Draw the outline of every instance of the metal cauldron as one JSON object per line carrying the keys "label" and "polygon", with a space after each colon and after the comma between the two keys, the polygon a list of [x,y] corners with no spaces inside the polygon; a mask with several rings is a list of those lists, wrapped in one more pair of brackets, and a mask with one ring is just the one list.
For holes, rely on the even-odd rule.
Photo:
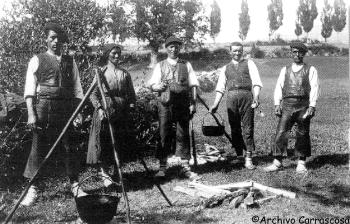
{"label": "metal cauldron", "polygon": [[[80,217],[84,222],[91,224],[101,224],[106,223],[112,220],[115,215],[117,210],[117,206],[121,197],[112,195],[106,194],[87,194],[89,195],[79,197],[75,197],[76,206]],[[80,181],[78,187],[78,189],[82,183],[94,176],[90,176]]]}
{"label": "metal cauldron", "polygon": [[221,115],[219,114],[218,113],[220,120],[218,125],[209,125],[205,124],[205,118],[211,113],[209,112],[203,116],[202,123],[202,131],[203,135],[208,136],[221,136],[223,135],[225,131],[224,120],[223,120]]}

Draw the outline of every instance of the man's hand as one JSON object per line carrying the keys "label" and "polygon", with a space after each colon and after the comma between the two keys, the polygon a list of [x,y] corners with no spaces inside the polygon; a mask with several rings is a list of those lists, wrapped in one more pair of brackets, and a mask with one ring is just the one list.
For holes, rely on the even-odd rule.
{"label": "man's hand", "polygon": [[189,108],[190,112],[190,118],[192,119],[193,116],[196,112],[196,105],[195,104],[191,104]]}
{"label": "man's hand", "polygon": [[80,112],[74,120],[73,123],[74,127],[78,127],[81,126],[83,121],[82,122],[83,118],[81,113]]}
{"label": "man's hand", "polygon": [[258,100],[259,99],[254,99],[251,105],[251,108],[256,109],[254,108],[258,108],[260,104]]}
{"label": "man's hand", "polygon": [[101,121],[105,119],[106,118],[106,114],[104,110],[101,108],[99,108],[98,111],[98,116]]}
{"label": "man's hand", "polygon": [[276,116],[281,117],[282,115],[282,109],[280,105],[275,105],[275,107],[274,112]]}
{"label": "man's hand", "polygon": [[315,107],[309,106],[307,110],[306,109],[306,113],[303,115],[303,119],[312,118],[314,115],[315,117]]}
{"label": "man's hand", "polygon": [[152,90],[156,92],[163,92],[167,87],[167,85],[165,83],[161,82],[162,83],[152,85]]}
{"label": "man's hand", "polygon": [[32,130],[36,130],[38,128],[37,125],[37,119],[35,115],[30,115],[29,117],[28,115],[27,127],[31,129]]}
{"label": "man's hand", "polygon": [[217,109],[218,109],[218,105],[214,105],[210,107],[209,112],[213,114],[216,113]]}

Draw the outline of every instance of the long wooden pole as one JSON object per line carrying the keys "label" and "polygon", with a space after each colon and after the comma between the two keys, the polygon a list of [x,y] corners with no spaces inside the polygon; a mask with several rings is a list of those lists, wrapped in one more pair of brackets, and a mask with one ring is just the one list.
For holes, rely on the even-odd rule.
{"label": "long wooden pole", "polygon": [[97,82],[98,88],[100,92],[103,104],[104,111],[105,111],[108,123],[112,144],[112,148],[114,157],[116,164],[122,190],[123,197],[125,202],[127,211],[126,210],[128,224],[131,224],[130,209],[128,198],[125,189],[123,181],[122,173],[121,171],[119,158],[116,146],[116,141],[114,137],[114,131],[107,109],[109,108],[108,107],[104,91],[103,91],[100,74],[97,69],[94,69]]}
{"label": "long wooden pole", "polygon": [[92,92],[96,85],[96,82],[93,82],[85,95],[73,113],[70,118],[61,132],[59,136],[49,151],[46,156],[41,163],[38,168],[34,173],[33,177],[30,179],[29,183],[22,193],[19,199],[6,218],[4,223],[7,224],[12,218],[20,203],[23,199],[28,191],[30,187],[33,183],[41,168],[43,167],[47,160],[51,155],[56,147],[63,137],[68,128],[77,115],[80,111],[85,102]]}
{"label": "long wooden pole", "polygon": [[[350,49],[350,5],[348,5],[348,32],[349,36],[348,41],[349,48],[347,49]],[[350,170],[350,129],[349,127],[348,134],[348,149],[349,153],[348,158],[349,162],[348,160],[349,172]],[[348,54],[349,60],[349,80],[350,78],[350,54]]]}

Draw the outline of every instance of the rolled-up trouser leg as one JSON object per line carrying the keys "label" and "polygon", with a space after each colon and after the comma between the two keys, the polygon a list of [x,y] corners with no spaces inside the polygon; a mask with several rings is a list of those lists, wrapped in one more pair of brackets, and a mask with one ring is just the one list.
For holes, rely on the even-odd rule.
{"label": "rolled-up trouser leg", "polygon": [[287,154],[288,139],[289,133],[294,123],[293,119],[293,115],[292,111],[283,109],[281,118],[279,120],[277,127],[276,133],[273,150],[273,155],[275,156],[279,156],[279,157]]}
{"label": "rolled-up trouser leg", "polygon": [[160,142],[160,146],[157,151],[157,155],[158,159],[163,160],[171,153],[171,148],[173,135],[172,126],[172,115],[170,106],[166,106],[162,105],[159,101],[158,105],[159,127],[161,141]]}
{"label": "rolled-up trouser leg", "polygon": [[296,130],[296,138],[295,149],[297,156],[302,157],[307,157],[311,156],[311,148],[310,133],[309,135],[310,129],[310,118],[304,119],[303,117],[307,109],[307,108],[304,109],[299,111],[296,118],[297,127]]}
{"label": "rolled-up trouser leg", "polygon": [[190,149],[190,145],[189,126],[189,120],[184,119],[180,119],[177,123],[176,136],[176,156],[182,157],[180,158],[184,160],[188,160],[191,158]]}

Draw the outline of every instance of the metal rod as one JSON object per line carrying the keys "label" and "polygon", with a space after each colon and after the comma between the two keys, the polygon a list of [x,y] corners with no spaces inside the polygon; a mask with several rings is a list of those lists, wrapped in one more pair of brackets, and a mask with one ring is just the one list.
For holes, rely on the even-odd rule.
{"label": "metal rod", "polygon": [[[171,202],[166,195],[158,183],[155,183],[156,187],[158,188],[162,195],[165,199],[169,205],[169,206],[173,206]],[[146,171],[150,176],[151,174],[151,173],[147,166],[145,162],[141,157],[140,159],[141,163],[144,167]]]}
{"label": "metal rod", "polygon": [[190,121],[191,131],[191,138],[192,150],[192,154],[194,162],[194,166],[196,167],[198,166],[197,157],[196,145],[195,141],[195,137],[193,123],[193,117]]}
{"label": "metal rod", "polygon": [[116,141],[114,137],[114,130],[112,125],[110,119],[107,109],[107,103],[104,91],[103,91],[100,74],[98,70],[94,69],[96,77],[98,88],[100,92],[102,100],[103,108],[104,108],[108,123],[111,139],[112,143],[113,153],[117,168],[123,195],[126,206],[127,212],[126,210],[127,216],[127,220],[128,224],[131,224],[130,211],[129,203],[127,195],[125,189],[123,181],[122,172],[121,172],[119,159],[116,146]]}
{"label": "metal rod", "polygon": [[96,81],[92,83],[87,92],[73,113],[67,122],[65,126],[61,132],[59,136],[49,151],[44,159],[41,163],[38,168],[35,172],[34,175],[30,180],[28,186],[25,188],[17,202],[10,212],[6,218],[4,223],[7,224],[11,219],[18,207],[20,203],[23,199],[28,191],[39,171],[43,166],[47,160],[51,155],[58,144],[61,140],[67,130],[69,126],[80,111],[80,110],[87,99],[96,85]]}

